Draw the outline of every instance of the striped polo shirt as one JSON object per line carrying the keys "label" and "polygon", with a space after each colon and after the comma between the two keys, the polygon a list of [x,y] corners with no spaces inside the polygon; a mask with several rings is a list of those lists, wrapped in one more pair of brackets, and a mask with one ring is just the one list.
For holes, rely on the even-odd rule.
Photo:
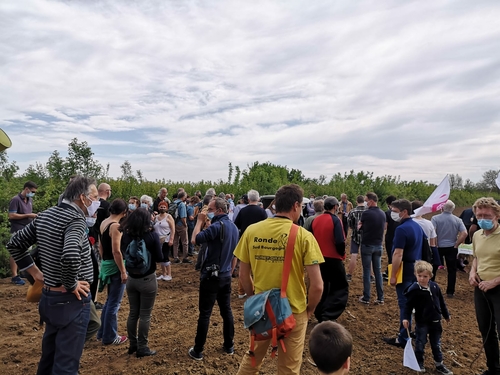
{"label": "striped polo shirt", "polygon": [[45,284],[50,287],[64,286],[70,292],[76,289],[77,281],[81,280],[93,283],[93,272],[90,247],[86,231],[87,227],[83,211],[75,203],[64,201],[58,206],[52,207],[43,212],[23,229],[15,234],[7,244],[7,248],[19,267],[21,271],[33,266],[34,262],[29,253],[29,246],[38,243],[39,254]]}

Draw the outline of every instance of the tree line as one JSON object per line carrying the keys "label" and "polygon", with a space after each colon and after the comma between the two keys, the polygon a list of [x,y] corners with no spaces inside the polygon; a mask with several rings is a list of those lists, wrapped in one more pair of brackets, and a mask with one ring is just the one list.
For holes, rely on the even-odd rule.
{"label": "tree line", "polygon": [[[105,165],[96,160],[93,151],[87,142],[74,138],[68,145],[67,156],[63,157],[57,149],[51,153],[46,163],[36,162],[21,173],[16,161],[10,161],[6,151],[0,152],[0,277],[6,277],[9,271],[8,256],[5,246],[9,238],[8,206],[11,199],[22,190],[24,183],[29,180],[35,182],[39,187],[33,203],[34,212],[40,212],[56,204],[59,196],[72,175],[78,174],[95,177],[98,181],[110,184],[112,191],[112,198],[122,198],[126,200],[133,195],[140,196],[145,194],[155,197],[161,187],[167,187],[171,193],[181,186],[191,195],[199,189],[203,194],[210,187],[215,188],[216,192],[233,193],[238,197],[252,189],[258,190],[261,195],[274,194],[281,185],[295,183],[302,187],[306,195],[329,195],[339,197],[341,193],[346,193],[352,202],[357,195],[372,191],[377,194],[381,202],[390,195],[411,200],[426,200],[437,186],[426,181],[406,181],[397,176],[386,175],[377,176],[367,171],[336,173],[329,179],[324,174],[316,178],[306,178],[301,170],[266,162],[254,162],[243,169],[229,162],[227,179],[193,181],[176,181],[161,179],[150,181],[145,178],[141,170],[133,170],[131,163],[126,159],[120,167],[122,175],[117,178],[109,177],[109,164]],[[500,199],[500,189],[494,183],[499,171],[489,170],[484,172],[480,182],[475,183],[456,174],[450,174],[451,198],[457,206],[469,206],[479,197],[486,195]]]}

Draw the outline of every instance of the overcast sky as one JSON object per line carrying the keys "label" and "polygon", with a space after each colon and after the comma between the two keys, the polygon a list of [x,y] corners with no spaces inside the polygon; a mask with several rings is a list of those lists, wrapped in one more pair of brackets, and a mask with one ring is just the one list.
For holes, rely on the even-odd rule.
{"label": "overcast sky", "polygon": [[23,0],[0,2],[0,126],[14,142],[7,154],[24,170],[30,163],[46,162],[51,152],[58,149],[64,157],[72,137],[88,142],[100,163],[110,163],[111,176],[120,177],[120,165],[127,159],[149,179],[191,180],[227,178],[228,162],[243,168],[254,161],[275,163],[302,170],[306,177],[330,176],[353,169],[439,183],[447,173],[456,173],[477,182],[485,170],[500,168],[500,2],[496,1],[151,1],[61,1]]}

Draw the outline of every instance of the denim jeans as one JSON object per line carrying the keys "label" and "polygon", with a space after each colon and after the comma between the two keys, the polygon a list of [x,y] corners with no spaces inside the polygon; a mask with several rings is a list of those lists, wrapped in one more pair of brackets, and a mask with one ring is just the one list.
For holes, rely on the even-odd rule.
{"label": "denim jeans", "polygon": [[[396,285],[396,290],[400,315],[400,322],[399,333],[398,338],[400,343],[405,343],[408,338],[408,334],[406,329],[404,328],[402,323],[404,310],[407,299],[403,292],[416,281],[416,279],[408,280],[403,279],[402,283]],[[410,331],[411,329],[411,320],[412,320],[410,315],[409,326]]]}
{"label": "denim jeans", "polygon": [[37,374],[40,375],[50,374],[55,375],[66,374],[77,375],[81,358],[90,316],[90,311],[91,295],[84,297],[79,301],[73,293],[49,291],[43,290],[39,306],[40,317],[46,326],[42,341],[42,355],[39,364]]}
{"label": "denim jeans", "polygon": [[112,343],[118,337],[117,328],[117,323],[118,313],[125,288],[125,284],[121,283],[121,274],[118,272],[110,277],[110,282],[107,288],[107,299],[101,313],[101,326],[97,334],[97,337],[102,339],[103,344],[107,345]]}
{"label": "denim jeans", "polygon": [[489,371],[493,374],[500,374],[499,335],[500,337],[500,286],[496,286],[496,287],[485,292],[481,291],[478,287],[475,287],[474,294],[474,301],[478,325],[484,344],[483,345],[486,357],[486,363]]}
{"label": "denim jeans", "polygon": [[383,282],[381,270],[381,266],[382,246],[372,246],[361,244],[361,255],[363,271],[363,298],[366,302],[370,300],[371,292],[371,283],[370,279],[372,264],[375,277],[375,281],[377,294],[377,300],[384,301],[383,286]]}
{"label": "denim jeans", "polygon": [[424,366],[424,352],[425,346],[427,342],[427,335],[429,336],[429,340],[431,347],[433,355],[434,361],[438,363],[442,362],[441,342],[442,326],[440,321],[435,322],[425,323],[416,323],[415,334],[416,334],[415,345],[415,355],[418,362],[420,366]]}
{"label": "denim jeans", "polygon": [[194,244],[191,243],[191,240],[192,234],[194,230],[194,225],[191,227],[189,223],[187,228],[188,234],[188,255],[190,255],[192,256],[194,252]]}
{"label": "denim jeans", "polygon": [[155,272],[142,278],[128,278],[126,286],[130,309],[129,315],[127,321],[127,332],[131,347],[136,347],[140,350],[148,347],[148,336],[152,311],[155,302],[157,291],[157,282]]}
{"label": "denim jeans", "polygon": [[203,351],[207,336],[211,316],[214,304],[217,301],[220,310],[220,314],[223,320],[223,332],[224,342],[223,344],[225,348],[231,348],[234,344],[234,321],[230,303],[231,287],[231,276],[216,280],[200,279],[199,304],[199,315],[194,350],[199,353]]}

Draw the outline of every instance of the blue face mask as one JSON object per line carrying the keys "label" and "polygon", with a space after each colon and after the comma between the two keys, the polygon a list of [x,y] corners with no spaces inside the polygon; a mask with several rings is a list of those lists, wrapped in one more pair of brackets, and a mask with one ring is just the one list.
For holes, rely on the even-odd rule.
{"label": "blue face mask", "polygon": [[129,210],[133,211],[134,210],[136,209],[136,205],[134,204],[129,204],[128,206]]}
{"label": "blue face mask", "polygon": [[478,225],[479,225],[481,229],[486,230],[490,230],[494,228],[493,220],[485,219],[479,219],[478,221]]}
{"label": "blue face mask", "polygon": [[142,208],[146,208],[147,210],[148,206],[146,203],[141,203],[140,207]]}
{"label": "blue face mask", "polygon": [[30,192],[26,194],[26,197],[31,198],[32,198],[36,195],[35,194],[34,192]]}
{"label": "blue face mask", "polygon": [[207,212],[207,217],[211,220],[214,218],[215,214],[216,213],[210,212],[208,214]]}

